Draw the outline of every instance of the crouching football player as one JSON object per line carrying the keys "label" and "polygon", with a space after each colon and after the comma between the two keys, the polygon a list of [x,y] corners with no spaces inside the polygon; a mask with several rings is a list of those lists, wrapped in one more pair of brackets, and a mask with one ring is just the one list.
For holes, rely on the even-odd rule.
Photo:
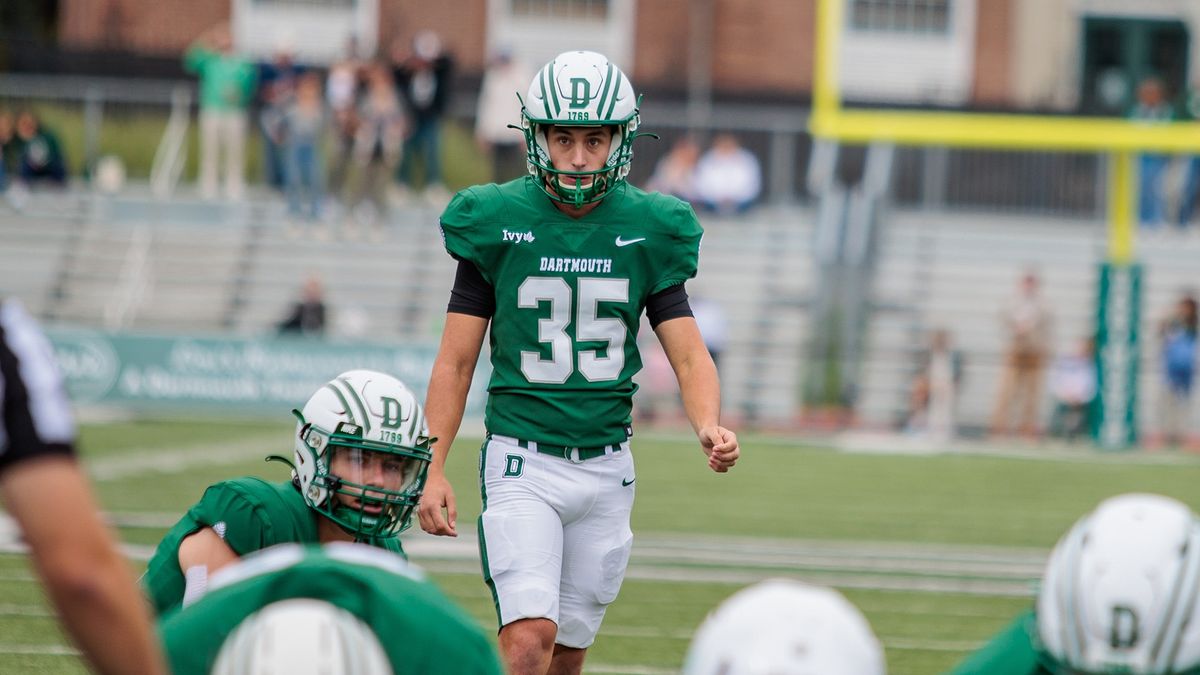
{"label": "crouching football player", "polygon": [[277,456],[269,457],[292,465],[292,480],[272,483],[256,477],[237,478],[212,485],[161,541],[142,580],[158,614],[194,601],[204,593],[209,575],[249,553],[280,543],[361,542],[403,555],[398,534],[406,528],[422,493],[430,456],[430,440],[422,408],[411,391],[396,378],[375,371],[351,370],[323,385],[298,411],[292,462]]}

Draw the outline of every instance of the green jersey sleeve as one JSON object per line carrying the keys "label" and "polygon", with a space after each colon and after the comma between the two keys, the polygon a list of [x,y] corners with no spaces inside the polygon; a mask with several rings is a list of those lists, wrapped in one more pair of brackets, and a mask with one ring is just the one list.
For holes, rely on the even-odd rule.
{"label": "green jersey sleeve", "polygon": [[261,498],[256,496],[237,483],[229,482],[212,485],[192,510],[193,517],[200,525],[213,528],[239,557],[263,548],[264,544],[274,539],[271,534],[276,525],[266,517],[266,507]]}
{"label": "green jersey sleeve", "polygon": [[1040,663],[1038,653],[1032,637],[1037,631],[1035,614],[1031,609],[1023,613],[988,642],[955,667],[948,675],[1049,675]]}
{"label": "green jersey sleeve", "polygon": [[651,295],[695,277],[698,271],[699,251],[703,230],[691,206],[679,199],[657,193],[653,211],[660,219],[660,226],[665,235],[666,250],[662,252],[660,271],[650,289]]}
{"label": "green jersey sleeve", "polygon": [[180,605],[186,584],[178,557],[179,546],[185,538],[206,527],[212,528],[240,556],[277,543],[288,542],[315,542],[318,538],[315,515],[306,505],[302,497],[289,482],[273,483],[256,478],[247,477],[222,482],[210,486],[199,501],[165,535],[148,564],[142,583],[156,611],[162,613]]}
{"label": "green jersey sleeve", "polygon": [[480,201],[475,194],[473,189],[469,188],[457,193],[446,207],[439,222],[445,248],[450,255],[456,259],[471,262],[484,273],[482,261],[477,243],[480,212]]}

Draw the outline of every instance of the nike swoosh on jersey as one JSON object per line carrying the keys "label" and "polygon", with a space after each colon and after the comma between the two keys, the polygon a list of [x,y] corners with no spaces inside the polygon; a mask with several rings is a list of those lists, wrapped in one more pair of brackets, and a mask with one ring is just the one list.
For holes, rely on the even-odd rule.
{"label": "nike swoosh on jersey", "polygon": [[645,237],[636,238],[627,240],[624,240],[618,235],[615,241],[616,247],[622,247],[643,241],[645,240]]}
{"label": "nike swoosh on jersey", "polygon": [[631,485],[636,481],[636,477],[633,478],[628,480],[622,480],[622,485],[623,487]]}

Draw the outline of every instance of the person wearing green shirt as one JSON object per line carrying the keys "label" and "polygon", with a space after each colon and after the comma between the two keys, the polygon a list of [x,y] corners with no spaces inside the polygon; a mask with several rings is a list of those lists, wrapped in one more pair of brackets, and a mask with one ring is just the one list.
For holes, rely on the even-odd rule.
{"label": "person wearing green shirt", "polygon": [[952,675],[1178,675],[1200,673],[1200,536],[1200,521],[1190,508],[1174,499],[1150,494],[1126,494],[1107,499],[1083,518],[1060,540],[1050,556],[1035,607],[1022,613],[996,636],[950,671]]}
{"label": "person wearing green shirt", "polygon": [[185,52],[184,68],[199,77],[200,139],[199,183],[202,195],[209,199],[217,197],[218,169],[218,155],[224,152],[224,191],[227,198],[235,200],[242,197],[244,190],[244,163],[249,103],[253,97],[257,81],[257,68],[252,62],[236,54],[227,24],[219,24],[200,36]]}
{"label": "person wearing green shirt", "polygon": [[460,424],[474,368],[489,330],[492,372],[485,415],[488,436],[479,459],[482,511],[478,529],[484,579],[492,592],[500,626],[500,647],[511,673],[579,673],[605,613],[620,589],[633,542],[630,520],[636,480],[630,442],[634,376],[642,366],[636,338],[643,312],[672,364],[702,458],[713,472],[726,473],[741,453],[735,433],[720,424],[720,391],[717,371],[694,319],[683,284],[697,274],[702,229],[691,207],[674,197],[642,191],[626,182],[640,120],[634,88],[621,70],[600,53],[577,51],[560,54],[534,77],[522,110],[529,174],[512,182],[471,187],[456,194],[439,219],[446,249],[459,265],[427,397],[431,433],[439,437],[419,515],[422,528],[435,535],[457,534],[455,496],[442,468]]}
{"label": "person wearing green shirt", "polygon": [[194,604],[163,617],[158,629],[174,675],[215,675],[319,672],[328,675],[370,675],[398,673],[453,675],[500,675],[502,671],[494,648],[480,625],[426,578],[425,572],[403,559],[360,544],[334,543],[323,546],[284,544],[256,553],[215,574],[210,592]]}
{"label": "person wearing green shirt", "polygon": [[141,582],[159,615],[195,601],[206,591],[208,576],[245,555],[277,544],[360,541],[403,556],[398,534],[408,526],[423,489],[430,453],[430,440],[422,409],[411,390],[394,377],[374,371],[356,370],[341,374],[318,389],[301,410],[292,411],[298,419],[292,460],[271,456],[292,466],[292,481],[273,483],[252,476],[224,481],[209,487],[201,498],[161,540]]}

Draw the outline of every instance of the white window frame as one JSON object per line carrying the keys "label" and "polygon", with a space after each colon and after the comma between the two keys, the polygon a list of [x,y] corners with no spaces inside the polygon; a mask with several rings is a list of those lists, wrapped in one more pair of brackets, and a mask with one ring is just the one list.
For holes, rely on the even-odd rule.
{"label": "white window frame", "polygon": [[530,68],[537,69],[561,52],[578,49],[597,51],[603,54],[627,73],[633,70],[636,0],[608,0],[608,10],[605,18],[568,18],[521,16],[514,13],[514,0],[488,0],[487,48],[491,52],[502,47],[508,49]]}

